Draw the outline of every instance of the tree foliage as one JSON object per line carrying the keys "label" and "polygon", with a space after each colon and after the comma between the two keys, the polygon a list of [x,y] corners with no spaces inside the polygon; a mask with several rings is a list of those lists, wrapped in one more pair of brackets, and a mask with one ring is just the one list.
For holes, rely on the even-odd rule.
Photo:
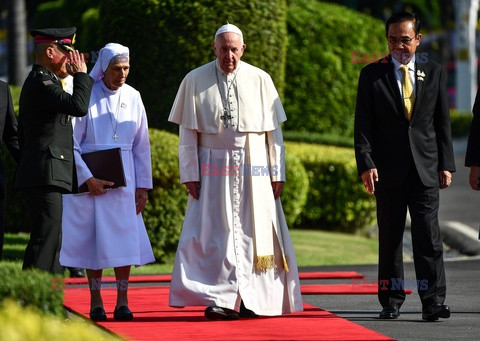
{"label": "tree foliage", "polygon": [[364,65],[376,59],[380,59],[380,54],[388,52],[384,36],[384,26],[380,21],[338,5],[306,0],[290,0],[288,8],[288,48],[286,69],[285,108],[289,119],[284,128],[288,130],[305,131],[346,136],[353,136],[353,128],[354,110],[359,72]]}

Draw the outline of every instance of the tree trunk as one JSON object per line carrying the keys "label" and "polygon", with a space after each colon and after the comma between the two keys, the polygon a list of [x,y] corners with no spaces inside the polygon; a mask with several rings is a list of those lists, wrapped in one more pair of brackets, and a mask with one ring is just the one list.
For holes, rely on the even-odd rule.
{"label": "tree trunk", "polygon": [[8,80],[11,85],[21,86],[26,78],[27,72],[27,32],[25,0],[8,0]]}

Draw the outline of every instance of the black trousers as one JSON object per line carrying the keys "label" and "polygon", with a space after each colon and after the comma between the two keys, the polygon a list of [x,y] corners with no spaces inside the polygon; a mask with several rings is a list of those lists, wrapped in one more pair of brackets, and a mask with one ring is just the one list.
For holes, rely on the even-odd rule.
{"label": "black trousers", "polygon": [[[424,309],[435,303],[443,304],[446,296],[446,283],[443,256],[443,245],[439,227],[438,215],[439,203],[439,187],[425,187],[418,176],[417,171],[412,170],[408,183],[395,188],[376,188],[375,193],[377,204],[377,218],[379,230],[379,266],[378,270],[379,290],[378,297],[382,307],[393,305],[399,307],[403,304],[405,297],[404,289],[418,290],[419,295]],[[405,279],[403,264],[403,237],[405,226],[407,207],[410,213],[413,253],[416,279]]]}
{"label": "black trousers", "polygon": [[63,189],[53,186],[45,186],[41,187],[24,189],[23,194],[30,220],[31,232],[30,238],[24,256],[23,269],[30,268],[36,268],[56,274],[63,274],[63,268],[59,262],[59,257],[61,245],[62,215],[63,204],[62,203],[62,195],[65,191]]}

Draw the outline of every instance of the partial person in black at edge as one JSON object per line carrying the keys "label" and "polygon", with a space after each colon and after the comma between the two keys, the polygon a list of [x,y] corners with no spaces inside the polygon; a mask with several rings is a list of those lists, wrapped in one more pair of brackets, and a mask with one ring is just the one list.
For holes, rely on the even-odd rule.
{"label": "partial person in black at edge", "polygon": [[[0,128],[1,140],[5,144],[14,160],[18,163],[20,158],[17,130],[17,121],[14,112],[12,97],[8,84],[4,82],[0,81]],[[0,154],[0,260],[2,259],[4,236],[6,224],[5,221],[5,205],[6,191],[7,193],[5,172],[3,162],[3,158]]]}
{"label": "partial person in black at edge", "polygon": [[[87,114],[93,79],[86,73],[87,69],[83,55],[73,48],[76,27],[69,28],[55,28],[35,29],[30,32],[34,38],[36,61],[23,86],[20,97],[19,116],[19,140],[21,155],[15,179],[15,188],[21,190],[30,220],[31,236],[25,252],[23,268],[36,268],[61,275],[64,270],[59,261],[59,253],[61,245],[62,207],[62,194],[76,192],[78,187],[73,152],[73,132],[71,116],[83,117]],[[73,91],[71,95],[64,91],[58,77],[66,71],[73,76]]]}

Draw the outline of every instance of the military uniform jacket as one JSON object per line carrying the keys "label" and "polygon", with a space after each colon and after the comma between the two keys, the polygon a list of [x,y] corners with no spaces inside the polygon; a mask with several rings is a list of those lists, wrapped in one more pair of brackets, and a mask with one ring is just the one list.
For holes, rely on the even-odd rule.
{"label": "military uniform jacket", "polygon": [[77,183],[73,150],[73,129],[70,116],[81,117],[87,115],[93,79],[85,73],[75,73],[73,81],[74,87],[72,95],[64,91],[60,82],[52,72],[39,65],[34,65],[22,88],[19,105],[19,140],[21,152],[21,158],[16,172],[15,189],[44,186],[56,186],[68,192],[77,192]]}

